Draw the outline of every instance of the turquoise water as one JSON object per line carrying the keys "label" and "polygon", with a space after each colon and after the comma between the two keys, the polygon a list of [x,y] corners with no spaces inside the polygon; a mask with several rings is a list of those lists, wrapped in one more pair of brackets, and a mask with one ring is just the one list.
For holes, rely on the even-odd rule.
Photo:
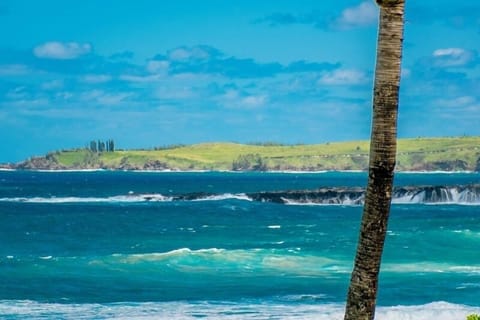
{"label": "turquoise water", "polygon": [[[75,319],[148,318],[303,319],[341,319],[357,239],[362,207],[354,205],[289,205],[267,202],[251,201],[248,194],[262,191],[295,190],[365,186],[365,173],[158,173],[136,172],[40,172],[0,171],[0,317],[10,319],[55,318]],[[468,203],[446,203],[427,204],[419,202],[393,204],[380,281],[378,319],[431,319],[434,315],[438,319],[465,318],[466,313],[479,312],[480,270],[480,204],[474,199]],[[480,183],[480,175],[472,173],[438,174],[397,174],[396,186],[453,186]],[[178,195],[189,195],[186,200],[172,201]]]}

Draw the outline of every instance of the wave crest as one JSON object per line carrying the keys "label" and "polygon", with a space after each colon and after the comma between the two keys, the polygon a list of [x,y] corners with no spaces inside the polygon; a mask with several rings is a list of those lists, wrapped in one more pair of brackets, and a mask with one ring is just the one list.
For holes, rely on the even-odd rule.
{"label": "wave crest", "polygon": [[[350,206],[363,205],[365,198],[365,189],[356,187],[346,188],[336,187],[338,188],[324,188],[313,190],[296,190],[242,193],[226,193],[216,194],[201,192],[188,193],[176,195],[164,195],[159,193],[139,194],[129,193],[125,195],[118,195],[103,197],[78,197],[74,196],[60,197],[22,197],[0,198],[0,202],[51,203],[127,203],[146,202],[201,201],[218,201],[233,200],[267,202],[290,205],[346,205]],[[392,204],[448,204],[471,205],[480,205],[480,185],[470,185],[468,186],[411,186],[393,188]]]}
{"label": "wave crest", "polygon": [[[0,300],[0,313],[7,318],[24,319],[43,319],[47,318],[90,319],[106,318],[125,319],[187,319],[199,317],[213,319],[270,319],[335,320],[343,319],[344,305],[339,303],[302,303],[301,298],[299,303],[282,303],[282,297],[277,301],[259,300],[223,303],[204,301],[182,302],[133,302],[102,304],[45,303],[28,300]],[[480,308],[450,303],[442,301],[438,301],[426,304],[409,306],[387,306],[377,307],[375,320],[404,320],[408,319],[423,320],[442,320],[465,319],[467,315],[480,312]]]}

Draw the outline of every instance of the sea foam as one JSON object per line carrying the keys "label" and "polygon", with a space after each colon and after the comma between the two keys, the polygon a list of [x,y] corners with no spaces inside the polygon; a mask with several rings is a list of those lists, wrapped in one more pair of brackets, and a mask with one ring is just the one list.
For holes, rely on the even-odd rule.
{"label": "sea foam", "polygon": [[[179,302],[145,302],[141,303],[131,302],[100,304],[43,303],[26,300],[2,300],[0,304],[0,315],[10,319],[44,319],[51,318],[74,319],[188,319],[203,318],[207,319],[262,320],[270,319],[311,320],[343,320],[344,305],[332,303],[323,304],[319,303],[298,303],[294,302],[283,303],[276,301],[261,300],[247,301],[239,303],[227,302],[222,303],[205,301]],[[480,312],[480,308],[439,301],[422,305],[406,306],[379,306],[376,311],[376,320],[442,320],[465,319],[467,315]]]}
{"label": "sea foam", "polygon": [[[165,195],[158,193],[135,194],[131,191],[127,194],[102,197],[80,197],[76,196],[56,197],[20,197],[0,198],[0,202],[52,203],[93,203],[97,202],[118,203],[188,201],[218,201],[233,200],[267,202],[290,205],[326,205],[359,206],[364,204],[365,198],[364,188],[356,188],[324,188],[313,190],[296,190],[242,193],[213,193],[199,192],[170,195]],[[470,185],[468,186],[429,186],[399,187],[395,188],[392,194],[392,203],[397,205],[412,204],[439,205],[480,205],[480,185]]]}

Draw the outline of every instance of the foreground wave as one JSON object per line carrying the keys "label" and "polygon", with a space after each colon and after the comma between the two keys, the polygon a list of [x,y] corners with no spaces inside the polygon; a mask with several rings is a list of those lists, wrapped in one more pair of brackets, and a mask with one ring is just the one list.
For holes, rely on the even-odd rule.
{"label": "foreground wave", "polygon": [[[268,202],[291,205],[363,205],[365,198],[365,189],[352,187],[354,188],[324,188],[313,190],[298,190],[244,193],[236,193],[212,194],[201,192],[189,193],[177,195],[165,195],[157,193],[145,194],[136,194],[132,192],[125,195],[118,195],[105,197],[22,197],[0,198],[0,202],[52,203],[100,203],[104,202],[117,203],[156,202],[187,201],[209,201],[238,200]],[[413,186],[399,187],[394,189],[392,200],[393,204],[447,204],[480,205],[480,185],[467,185],[465,186]]]}
{"label": "foreground wave", "polygon": [[[309,296],[289,296],[278,298],[267,305],[259,301],[247,301],[238,303],[202,301],[188,303],[184,302],[155,302],[133,303],[89,304],[76,304],[44,303],[27,300],[0,300],[0,314],[6,318],[25,319],[47,319],[51,318],[72,319],[192,319],[200,318],[213,319],[273,319],[338,320],[343,319],[344,306],[340,304],[316,304],[311,300],[309,304]],[[375,320],[398,320],[402,319],[429,320],[433,319],[440,320],[465,319],[468,314],[479,312],[479,308],[439,301],[423,305],[378,307]]]}
{"label": "foreground wave", "polygon": [[[220,277],[222,273],[232,278],[251,275],[288,276],[315,277],[350,274],[352,267],[351,261],[339,259],[334,256],[321,256],[305,252],[301,248],[269,249],[240,249],[232,250],[213,248],[193,250],[188,248],[182,248],[165,252],[140,253],[85,257],[58,257],[49,255],[36,257],[14,256],[0,257],[0,262],[5,266],[15,267],[16,271],[26,268],[31,274],[36,273],[42,274],[47,269],[54,273],[67,270],[73,271],[80,267],[85,268],[92,272],[104,271],[112,276],[117,273],[121,277],[123,272],[135,272],[148,270],[149,274],[162,275],[176,273],[211,275]],[[386,273],[407,274],[419,273],[464,274],[475,276],[480,274],[480,265],[463,265],[459,263],[454,263],[426,261],[414,263],[408,261],[400,263],[386,262],[382,264],[382,272]]]}
{"label": "foreground wave", "polygon": [[89,270],[89,274],[102,276],[107,273],[111,277],[117,276],[121,278],[130,273],[146,272],[143,276],[157,275],[159,279],[172,277],[179,274],[213,276],[219,279],[222,275],[230,279],[254,275],[273,276],[295,276],[310,277],[327,276],[331,274],[349,274],[351,267],[350,261],[343,261],[301,252],[301,248],[291,249],[266,249],[230,250],[213,248],[194,250],[187,248],[181,248],[172,251],[156,253],[128,254],[115,254],[104,256],[82,257],[58,257],[49,255],[36,257],[12,256],[0,257],[0,262],[7,266],[14,267],[16,271],[27,269],[32,274],[42,275],[47,270],[54,273],[68,271],[73,274],[79,267]]}

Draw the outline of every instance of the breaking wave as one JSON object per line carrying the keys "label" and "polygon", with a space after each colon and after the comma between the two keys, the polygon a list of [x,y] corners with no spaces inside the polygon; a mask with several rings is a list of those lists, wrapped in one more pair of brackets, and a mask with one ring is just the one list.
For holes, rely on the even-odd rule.
{"label": "breaking wave", "polygon": [[[297,190],[243,193],[231,193],[215,194],[199,192],[176,195],[165,195],[157,193],[139,194],[129,193],[125,195],[118,195],[106,197],[78,197],[74,196],[64,197],[18,197],[0,198],[0,202],[48,203],[52,204],[59,203],[127,203],[150,202],[195,201],[216,201],[233,200],[248,201],[269,202],[290,205],[346,205],[350,206],[363,205],[365,198],[365,189],[356,187],[349,188],[324,188],[313,190]],[[398,187],[393,190],[392,204],[447,204],[470,205],[480,205],[480,185],[470,185],[466,186],[414,186]]]}
{"label": "breaking wave", "polygon": [[[265,202],[273,202],[291,205],[363,205],[365,200],[365,189],[361,188],[323,188],[315,190],[262,192],[248,195],[254,200]],[[392,199],[392,203],[397,204],[450,204],[473,205],[480,205],[480,185],[470,185],[468,186],[437,186],[399,187],[394,189]]]}
{"label": "breaking wave", "polygon": [[0,201],[5,202],[13,202],[36,203],[48,203],[52,204],[59,203],[95,203],[110,202],[114,203],[131,202],[129,203],[149,201],[154,202],[161,202],[172,201],[172,197],[165,196],[160,194],[143,194],[141,195],[123,195],[107,197],[20,197],[4,198],[0,198]]}
{"label": "breaking wave", "polygon": [[43,272],[48,269],[60,272],[76,270],[81,267],[94,273],[103,270],[112,276],[120,271],[127,272],[136,272],[148,270],[150,274],[156,274],[160,278],[172,272],[192,275],[210,275],[219,278],[222,274],[227,274],[230,279],[237,277],[246,277],[252,275],[276,276],[277,274],[306,277],[335,274],[349,274],[351,267],[351,261],[345,261],[304,253],[300,250],[292,249],[240,249],[232,250],[212,248],[194,250],[187,248],[181,248],[165,252],[125,254],[114,254],[103,256],[81,257],[60,257],[50,256],[30,257],[14,256],[0,257],[0,261],[6,264],[15,265],[17,269],[28,268],[34,263],[37,267],[36,271]]}
{"label": "breaking wave", "polygon": [[[45,303],[28,300],[0,300],[0,314],[9,319],[45,319],[49,318],[78,319],[192,319],[200,318],[213,319],[254,319],[258,320],[269,319],[338,320],[343,319],[344,305],[337,303],[319,304],[304,302],[304,296],[298,296],[299,302],[284,303],[281,298],[269,302],[252,300],[238,303],[232,302],[217,303],[207,301],[185,302],[132,302],[96,304]],[[421,320],[429,320],[434,319],[441,320],[466,319],[467,315],[479,312],[479,308],[445,302],[439,301],[422,305],[404,306],[387,306],[377,307],[375,320],[406,320],[410,319]]]}
{"label": "breaking wave", "polygon": [[[75,256],[68,257],[46,256],[31,257],[19,256],[10,256],[0,257],[0,263],[15,265],[19,269],[25,266],[29,268],[33,264],[38,267],[37,272],[44,272],[46,268],[61,271],[85,268],[91,271],[95,269],[111,272],[125,271],[137,271],[147,268],[153,274],[161,274],[172,271],[191,274],[209,274],[219,276],[221,272],[227,272],[231,278],[253,274],[258,275],[274,275],[313,277],[335,275],[347,275],[351,272],[352,262],[348,260],[313,254],[298,248],[266,249],[257,248],[251,249],[234,249],[210,248],[193,250],[189,248],[180,248],[171,251],[146,253],[119,253],[102,256],[79,257]],[[455,263],[432,262],[426,261],[421,263],[404,262],[400,263],[386,262],[382,264],[382,272],[393,274],[431,273],[466,274],[472,276],[480,275],[480,265],[467,265]]]}

